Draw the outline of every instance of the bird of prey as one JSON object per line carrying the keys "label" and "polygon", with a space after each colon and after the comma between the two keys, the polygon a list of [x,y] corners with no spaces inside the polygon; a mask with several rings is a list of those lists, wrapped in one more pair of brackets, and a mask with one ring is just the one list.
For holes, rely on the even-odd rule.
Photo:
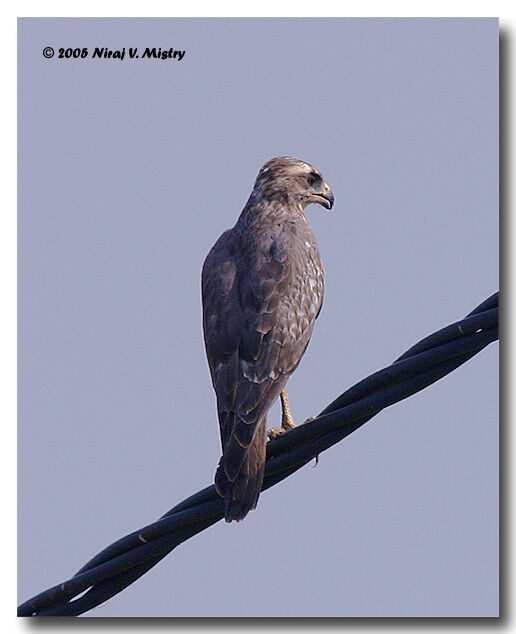
{"label": "bird of prey", "polygon": [[259,171],[253,190],[234,227],[223,233],[209,252],[202,269],[203,328],[208,362],[216,395],[222,447],[222,455],[215,476],[216,491],[224,500],[226,522],[242,520],[256,506],[263,479],[267,442],[266,422],[268,412],[279,395],[282,403],[282,427],[271,430],[268,435],[273,437],[295,427],[286,392],[286,382],[298,365],[306,349],[323,300],[324,272],[317,244],[304,212],[308,204],[315,202],[331,210],[334,202],[332,191],[318,169],[301,160],[289,156],[270,159]]}

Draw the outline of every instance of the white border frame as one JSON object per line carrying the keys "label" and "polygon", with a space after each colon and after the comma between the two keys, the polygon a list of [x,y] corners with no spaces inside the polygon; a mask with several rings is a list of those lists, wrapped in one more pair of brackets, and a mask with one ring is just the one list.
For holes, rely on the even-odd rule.
{"label": "white border frame", "polygon": [[[0,21],[2,74],[4,86],[4,97],[1,102],[3,151],[1,156],[4,194],[0,222],[0,286],[4,299],[0,313],[1,360],[0,371],[1,401],[3,414],[3,456],[1,461],[2,507],[9,510],[9,517],[1,522],[1,540],[4,564],[0,578],[1,613],[0,624],[5,632],[32,627],[29,619],[16,619],[16,524],[13,520],[16,515],[16,269],[16,93],[17,17],[214,17],[316,17],[365,17],[500,17],[500,27],[507,35],[509,42],[508,50],[509,84],[505,93],[507,116],[513,116],[515,74],[514,41],[516,34],[516,2],[429,1],[352,2],[344,4],[322,0],[318,2],[271,0],[243,4],[225,0],[214,3],[195,1],[184,3],[149,0],[144,3],[90,0],[71,3],[57,0],[42,3],[33,1],[11,2]],[[511,158],[514,141],[514,127],[512,123],[500,132],[506,136],[506,202],[503,250],[506,257],[503,279],[512,278],[513,264],[509,244],[514,244],[514,224],[511,220],[512,187],[516,174]],[[511,432],[512,392],[512,378],[508,372],[509,381],[501,381],[508,399],[502,408],[506,420],[505,440],[509,446],[504,451],[506,491],[514,491],[514,480],[509,457],[515,453],[514,436]],[[514,568],[514,550],[507,545],[504,577],[506,586],[505,611],[510,613],[516,595],[510,583],[511,572]],[[503,503],[507,505],[504,532],[508,543],[511,534],[513,501],[506,497]],[[151,627],[150,620],[132,619],[131,625],[126,621],[120,626],[138,630]],[[423,619],[419,623],[446,632],[455,628],[435,619],[432,625]],[[101,632],[109,630],[106,621],[97,618],[88,622]],[[275,625],[254,621],[253,630],[277,629]],[[370,626],[349,623],[349,630],[375,628],[375,620],[371,619]],[[74,625],[68,618],[59,624],[59,629],[70,630]],[[486,628],[499,627],[500,623],[491,619],[483,621]],[[511,301],[502,302],[509,317],[513,314]],[[162,626],[180,630],[184,627],[171,622]],[[510,615],[506,613],[504,623],[512,628]],[[513,345],[509,338],[509,358],[513,358]],[[311,624],[302,628],[317,630],[319,626]],[[405,625],[414,627],[414,620],[408,619]],[[400,622],[393,621],[392,627],[400,628]],[[213,627],[208,619],[205,627]],[[216,626],[227,628],[227,623]]]}

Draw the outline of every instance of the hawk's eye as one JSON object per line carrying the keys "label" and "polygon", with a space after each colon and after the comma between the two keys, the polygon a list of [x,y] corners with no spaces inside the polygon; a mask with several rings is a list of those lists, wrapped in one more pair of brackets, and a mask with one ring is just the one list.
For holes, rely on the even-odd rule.
{"label": "hawk's eye", "polygon": [[322,179],[320,175],[315,172],[311,172],[308,176],[308,183],[310,187],[317,186],[317,187],[322,183]]}

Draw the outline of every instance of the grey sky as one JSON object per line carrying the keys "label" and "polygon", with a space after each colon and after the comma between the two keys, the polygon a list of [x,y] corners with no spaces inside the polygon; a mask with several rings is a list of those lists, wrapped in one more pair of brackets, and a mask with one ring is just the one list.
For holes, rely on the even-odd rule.
{"label": "grey sky", "polygon": [[[203,259],[220,232],[233,225],[249,194],[259,167],[272,156],[290,154],[316,164],[334,190],[336,202],[331,214],[316,205],[306,209],[327,269],[325,302],[306,355],[288,386],[297,422],[317,412],[350,385],[387,364],[422,337],[466,314],[498,287],[498,21],[493,19],[318,20],[24,19],[19,29],[19,601],[71,576],[91,556],[117,538],[153,520],[188,495],[211,483],[220,451],[214,399],[202,343],[199,279]],[[307,467],[261,496],[258,508],[239,525],[219,523],[181,546],[146,576],[88,616],[495,616],[498,608],[498,353],[496,343],[434,386],[384,412],[322,456],[316,469]],[[186,51],[183,60],[108,60],[43,58],[43,47],[170,47]],[[275,426],[280,411],[276,405],[268,421]]]}

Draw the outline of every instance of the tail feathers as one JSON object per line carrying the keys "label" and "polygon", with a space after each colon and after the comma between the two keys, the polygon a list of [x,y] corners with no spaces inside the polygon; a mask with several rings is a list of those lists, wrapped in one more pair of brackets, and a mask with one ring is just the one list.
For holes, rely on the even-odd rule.
{"label": "tail feathers", "polygon": [[264,419],[259,425],[249,446],[245,451],[245,456],[241,465],[233,480],[228,475],[228,466],[225,462],[230,460],[231,456],[224,453],[220,460],[215,477],[215,484],[219,495],[224,498],[225,510],[225,518],[227,522],[242,520],[248,512],[256,507],[263,481],[266,449],[266,423]]}

